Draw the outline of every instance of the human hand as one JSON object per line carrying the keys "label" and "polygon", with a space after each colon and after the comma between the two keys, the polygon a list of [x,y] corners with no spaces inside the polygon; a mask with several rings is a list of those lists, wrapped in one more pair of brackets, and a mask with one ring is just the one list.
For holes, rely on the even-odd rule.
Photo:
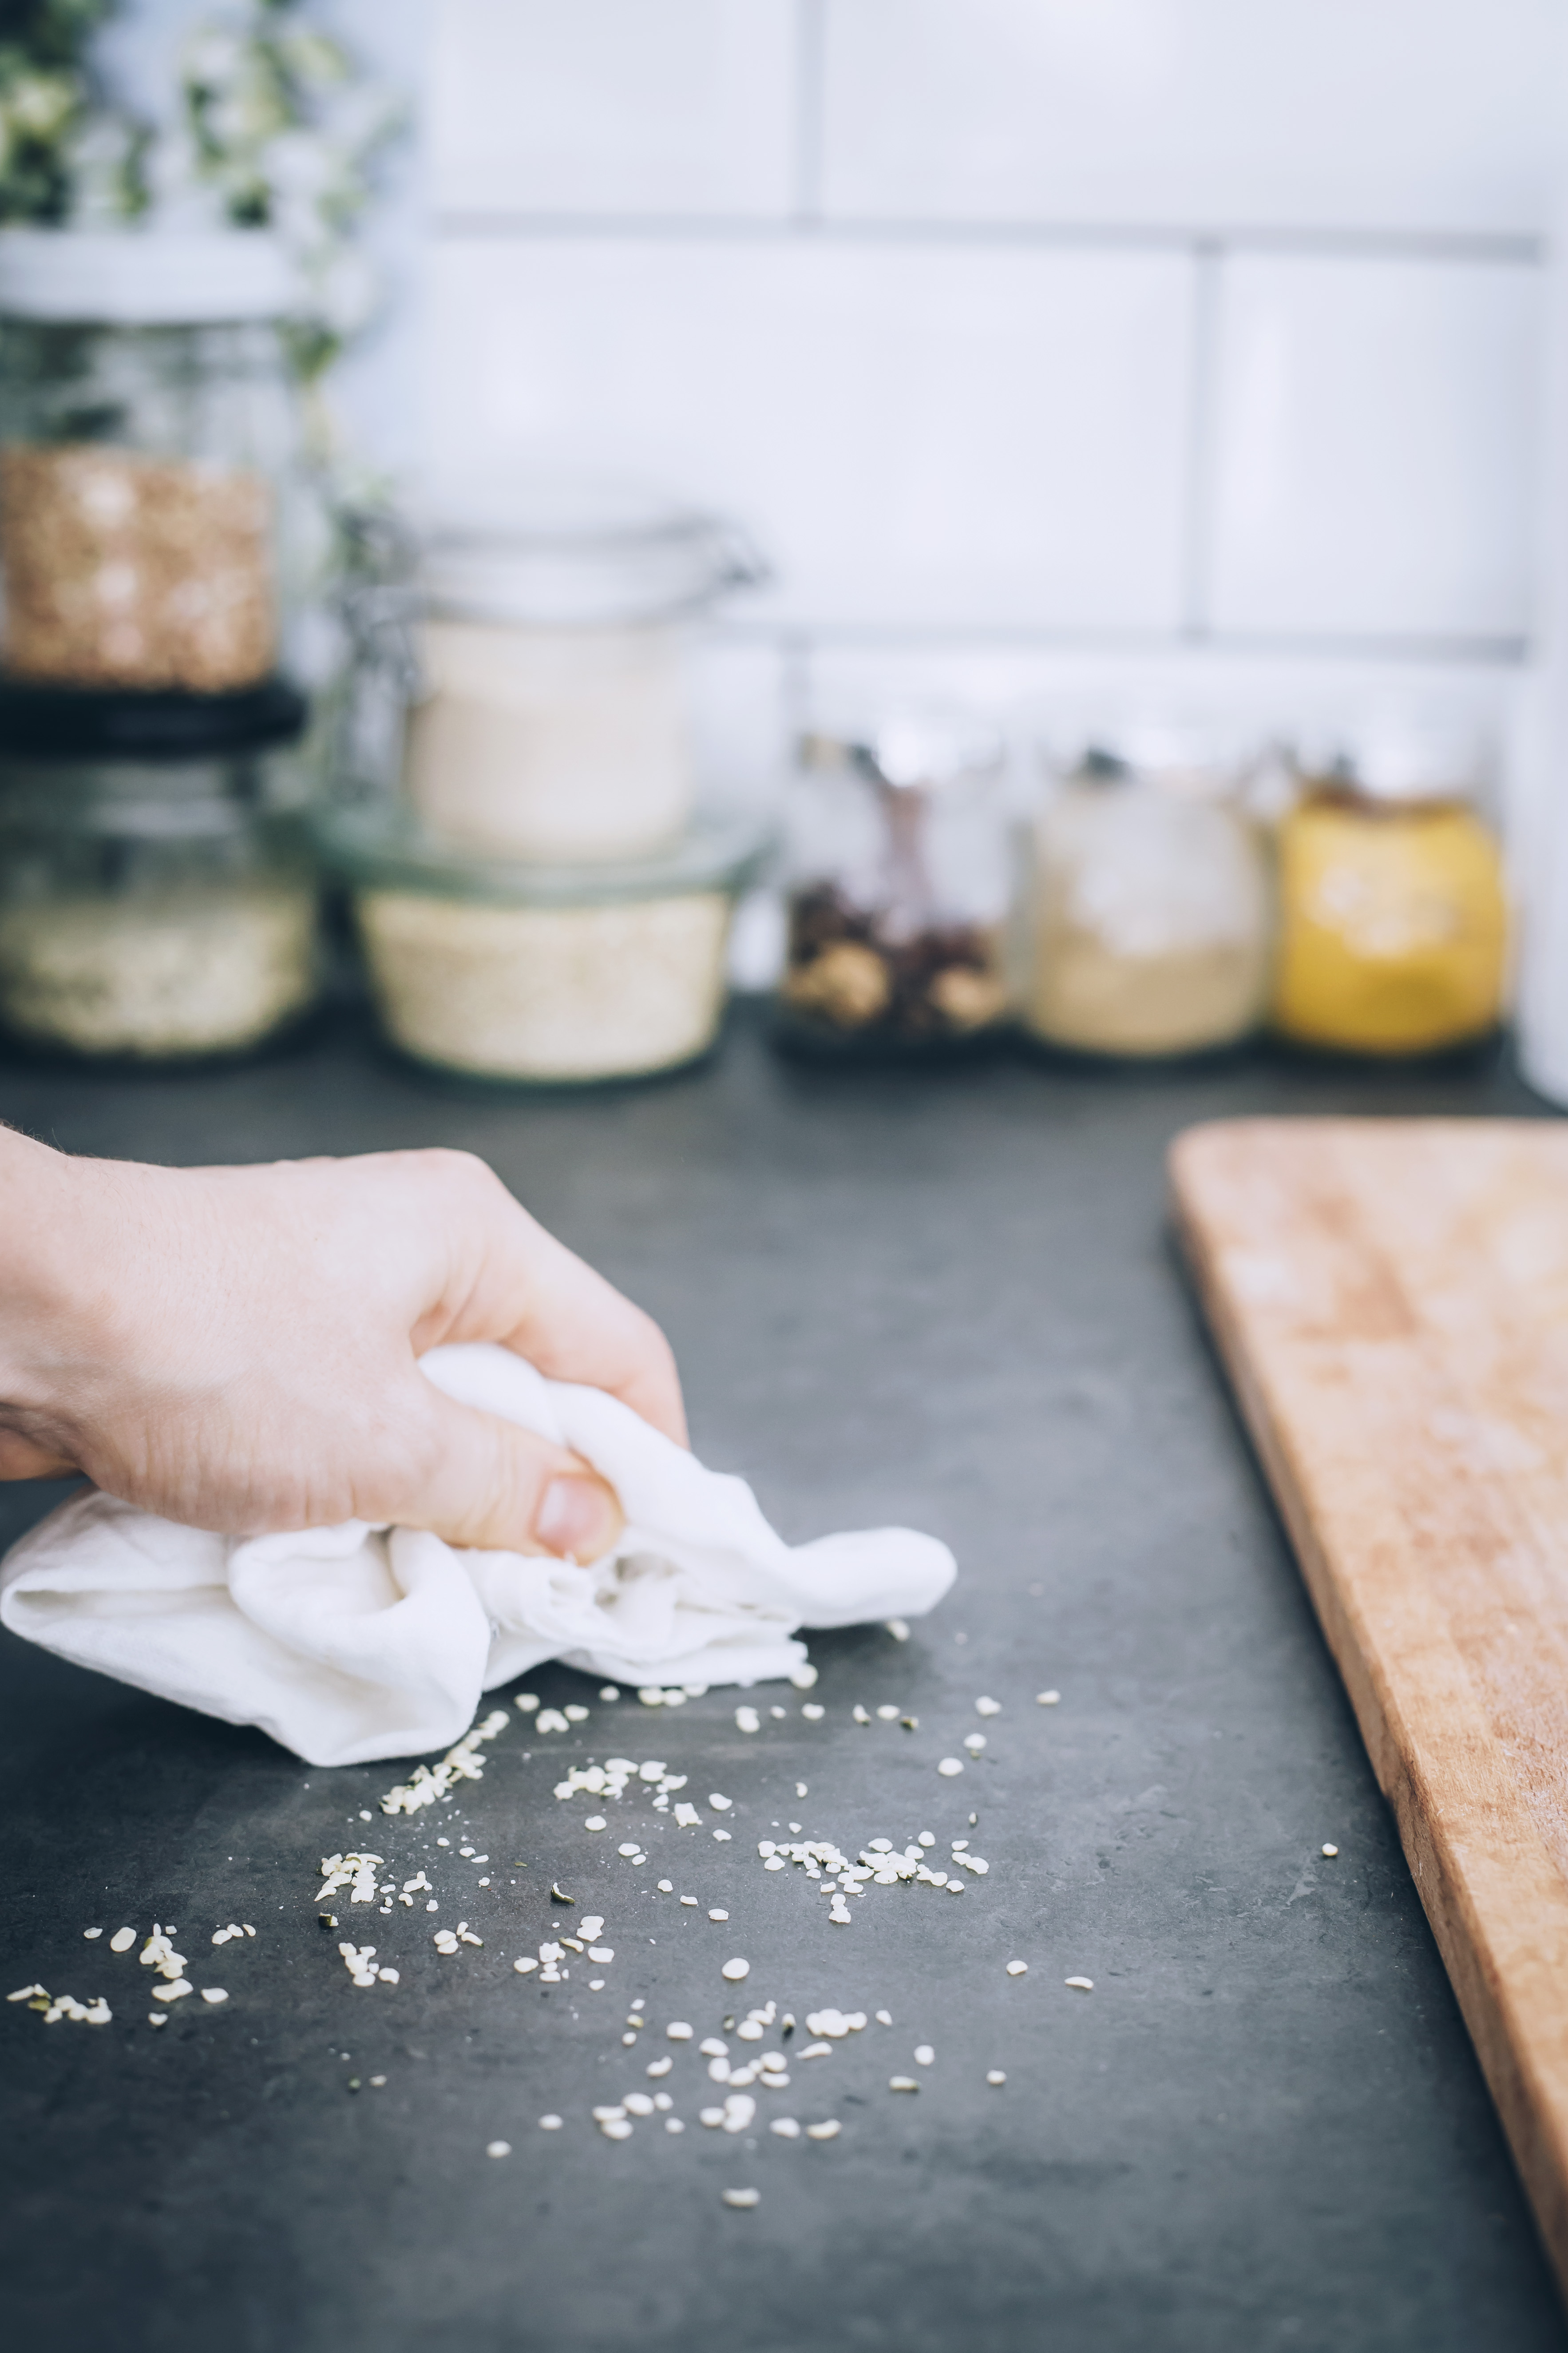
{"label": "human hand", "polygon": [[456,1545],[599,1558],[625,1525],[614,1493],[581,1459],[547,1440],[446,1398],[416,1370],[417,1356],[442,1343],[493,1340],[529,1358],[545,1376],[604,1388],[682,1445],[687,1434],[674,1356],[656,1324],[528,1216],[482,1162],[460,1153],[422,1151],[246,1167],[181,1170],[72,1158],[0,1131],[0,1479],[83,1473],[103,1490],[174,1520],[232,1535],[335,1525],[352,1518],[430,1529]]}

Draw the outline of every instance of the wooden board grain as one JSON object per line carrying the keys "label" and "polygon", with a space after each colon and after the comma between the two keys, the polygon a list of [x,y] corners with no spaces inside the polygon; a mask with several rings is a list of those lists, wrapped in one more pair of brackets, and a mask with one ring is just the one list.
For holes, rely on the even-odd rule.
{"label": "wooden board grain", "polygon": [[1258,1120],[1196,1128],[1178,1139],[1170,1156],[1176,1219],[1205,1308],[1339,1667],[1565,2294],[1568,2290],[1568,1124]]}

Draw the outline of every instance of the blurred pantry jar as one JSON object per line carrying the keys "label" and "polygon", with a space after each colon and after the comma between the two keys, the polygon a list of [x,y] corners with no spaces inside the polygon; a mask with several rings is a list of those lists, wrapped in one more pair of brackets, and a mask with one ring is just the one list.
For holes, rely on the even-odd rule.
{"label": "blurred pantry jar", "polygon": [[1482,763],[1473,741],[1453,730],[1380,727],[1366,731],[1317,774],[1304,776],[1301,797],[1283,821],[1279,837],[1280,933],[1272,1018],[1280,1035],[1304,1045],[1376,1056],[1427,1053],[1488,1036],[1502,1019],[1509,973],[1510,922],[1500,846],[1478,809]]}
{"label": "blurred pantry jar", "polygon": [[469,1077],[573,1085],[654,1075],[696,1060],[714,1044],[727,997],[726,955],[734,901],[757,875],[768,843],[749,820],[699,818],[673,848],[645,859],[556,865],[479,856],[434,842],[402,811],[362,804],[320,816],[317,829],[327,860],[347,882],[375,998],[389,1038],[413,1058]]}
{"label": "blurred pantry jar", "polygon": [[0,661],[12,678],[89,690],[226,693],[249,689],[276,669],[284,621],[299,437],[296,397],[280,331],[294,287],[283,249],[261,230],[179,234],[132,228],[103,232],[24,228],[0,231],[0,571],[5,584]]}
{"label": "blurred pantry jar", "polygon": [[991,1039],[1010,1012],[1005,951],[1012,883],[1005,814],[999,787],[1004,747],[995,729],[963,713],[931,709],[892,712],[862,738],[816,733],[805,736],[789,807],[786,963],[777,998],[775,1034],[784,1046],[826,1053],[945,1054]]}
{"label": "blurred pantry jar", "polygon": [[734,526],[700,512],[648,501],[616,488],[561,480],[498,493],[430,532],[421,569],[416,695],[407,727],[404,777],[405,799],[429,835],[466,849],[552,864],[635,859],[668,848],[692,818],[697,785],[689,708],[688,627],[722,594],[763,579],[763,565]]}
{"label": "blurred pantry jar", "polygon": [[182,696],[81,694],[5,685],[0,697],[0,1027],[26,1047],[73,1056],[144,1063],[180,1063],[244,1053],[273,1039],[309,1011],[318,992],[318,892],[314,864],[300,818],[301,777],[289,752],[305,722],[302,698],[276,682],[210,703]]}
{"label": "blurred pantry jar", "polygon": [[1242,797],[1242,768],[1184,732],[1150,726],[1089,743],[1068,763],[1036,820],[1025,924],[1027,966],[1022,1019],[1028,1033],[1052,1045],[1111,1057],[1142,1058],[1189,1054],[1232,1044],[1258,1027],[1268,1007],[1272,910],[1266,844]]}

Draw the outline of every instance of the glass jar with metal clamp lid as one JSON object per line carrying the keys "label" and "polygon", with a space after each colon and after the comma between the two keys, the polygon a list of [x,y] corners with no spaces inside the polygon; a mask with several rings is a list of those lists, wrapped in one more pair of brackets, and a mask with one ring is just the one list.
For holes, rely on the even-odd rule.
{"label": "glass jar with metal clamp lid", "polygon": [[789,807],[786,962],[776,1007],[779,1042],[816,1051],[938,1054],[970,1048],[994,1036],[1010,1010],[1005,949],[1012,885],[1007,824],[1000,789],[1004,746],[995,729],[963,712],[914,709],[890,715],[863,736],[805,735]]}

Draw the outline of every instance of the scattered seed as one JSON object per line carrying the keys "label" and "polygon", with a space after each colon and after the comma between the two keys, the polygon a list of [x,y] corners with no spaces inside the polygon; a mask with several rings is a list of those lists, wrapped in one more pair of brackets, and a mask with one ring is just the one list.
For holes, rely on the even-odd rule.
{"label": "scattered seed", "polygon": [[523,1957],[515,1960],[513,1964],[514,1971],[520,1974],[528,1974],[538,1968],[539,1963],[531,1957]]}
{"label": "scattered seed", "polygon": [[804,1799],[808,1793],[808,1786],[803,1781],[797,1781],[795,1787],[795,1793],[798,1799]]}
{"label": "scattered seed", "polygon": [[722,2202],[732,2208],[749,2210],[756,2207],[760,2202],[760,2191],[754,2188],[724,2189],[721,2194]]}
{"label": "scattered seed", "polygon": [[1087,1991],[1094,1989],[1094,1980],[1085,1976],[1072,1976],[1064,1979],[1064,1984],[1068,1987]]}
{"label": "scattered seed", "polygon": [[720,1793],[714,1792],[710,1794],[708,1801],[710,1808],[714,1810],[721,1812],[731,1810],[732,1804],[732,1799]]}
{"label": "scattered seed", "polygon": [[1016,1976],[1026,1973],[1028,1965],[1021,1959],[1013,1959],[1006,1964],[1006,1973],[1011,1976]]}
{"label": "scattered seed", "polygon": [[488,2158],[498,2159],[510,2156],[511,2152],[511,2145],[504,2140],[498,2139],[487,2144],[485,2152]]}
{"label": "scattered seed", "polygon": [[674,2059],[667,2055],[648,2063],[645,2072],[648,2077],[654,2079],[661,2078],[671,2072]]}
{"label": "scattered seed", "polygon": [[876,1714],[879,1720],[889,1722],[896,1721],[900,1713],[899,1707],[892,1704],[879,1705]]}
{"label": "scattered seed", "polygon": [[681,1905],[689,1907],[696,1907],[699,1900],[694,1896],[688,1894],[682,1894],[679,1900]]}
{"label": "scattered seed", "polygon": [[985,1735],[975,1732],[965,1736],[963,1745],[972,1755],[978,1755],[986,1747]]}
{"label": "scattered seed", "polygon": [[102,1931],[100,1927],[92,1927],[83,1931],[84,1939],[89,1940],[95,1940],[101,1936]]}
{"label": "scattered seed", "polygon": [[790,2117],[776,2117],[770,2121],[769,2129],[772,2133],[783,2138],[795,2139],[800,2136],[801,2126],[796,2119]]}
{"label": "scattered seed", "polygon": [[791,1672],[789,1679],[795,1688],[802,1690],[811,1689],[818,1680],[818,1670],[808,1662],[805,1662]]}
{"label": "scattered seed", "polygon": [[669,2116],[665,2118],[665,2128],[668,2134],[678,2135],[683,2132],[685,2128],[684,2123],[678,2117]]}
{"label": "scattered seed", "polygon": [[903,2075],[895,2075],[889,2079],[889,2089],[894,2092],[902,2093],[917,2093],[920,2087],[917,2079]]}
{"label": "scattered seed", "polygon": [[521,1713],[529,1714],[537,1711],[540,1705],[540,1700],[537,1694],[528,1692],[521,1692],[514,1695],[512,1704]]}
{"label": "scattered seed", "polygon": [[616,1702],[621,1696],[619,1687],[612,1683],[607,1683],[600,1688],[598,1695],[602,1702]]}
{"label": "scattered seed", "polygon": [[724,2111],[722,2107],[708,2107],[700,2110],[699,2114],[699,2121],[706,2128],[717,2128],[721,2126],[724,2121]]}
{"label": "scattered seed", "polygon": [[655,2114],[654,2101],[650,2095],[639,2093],[631,2093],[625,2095],[622,2105],[629,2114],[640,2118]]}
{"label": "scattered seed", "polygon": [[875,2014],[878,2022],[889,2028],[894,2022],[890,2013],[886,2009],[878,2010]]}
{"label": "scattered seed", "polygon": [[901,1642],[906,1641],[910,1639],[910,1630],[907,1622],[901,1619],[896,1617],[885,1621],[886,1630],[898,1641]]}
{"label": "scattered seed", "polygon": [[542,2116],[538,2120],[539,2128],[549,2131],[562,2129],[563,2119],[558,2114],[551,2113]]}
{"label": "scattered seed", "polygon": [[665,1893],[673,1893],[673,1883],[667,1878],[657,1882],[658,1892]]}
{"label": "scattered seed", "polygon": [[213,1988],[203,1988],[202,1992],[202,1999],[209,2004],[220,2004],[229,1999],[226,1989]]}
{"label": "scattered seed", "polygon": [[116,1932],[110,1941],[110,1950],[118,1953],[128,1950],[135,1940],[135,1930],[125,1926]]}
{"label": "scattered seed", "polygon": [[637,1698],[644,1706],[656,1707],[663,1704],[664,1694],[661,1688],[654,1686],[647,1686],[638,1688]]}
{"label": "scattered seed", "polygon": [[584,1825],[585,1831],[592,1832],[603,1831],[607,1826],[606,1818],[595,1815],[585,1819]]}
{"label": "scattered seed", "polygon": [[902,1727],[912,1732],[919,1729],[919,1719],[912,1715],[904,1715],[900,1718],[900,1722]]}
{"label": "scattered seed", "polygon": [[839,2122],[834,2118],[807,2126],[805,2129],[806,2137],[815,2140],[827,2140],[837,2137],[841,2128]]}
{"label": "scattered seed", "polygon": [[913,2055],[917,2063],[922,2066],[929,2066],[933,2063],[935,2055],[933,2046],[923,2043],[915,2049]]}
{"label": "scattered seed", "polygon": [[1053,1689],[1042,1692],[1037,1695],[1037,1704],[1043,1705],[1055,1705],[1060,1702],[1060,1692]]}
{"label": "scattered seed", "polygon": [[857,1704],[852,1712],[853,1721],[861,1725],[868,1725],[871,1721],[871,1717],[862,1704]]}
{"label": "scattered seed", "polygon": [[728,2135],[737,2135],[749,2127],[754,2119],[756,2108],[755,2099],[747,2092],[733,2092],[724,2100],[723,2128]]}
{"label": "scattered seed", "polygon": [[1337,1857],[1339,1851],[1337,1845],[1326,1842],[1322,1846],[1321,1851],[1324,1857],[1331,1859]]}
{"label": "scattered seed", "polygon": [[959,1758],[949,1757],[940,1760],[936,1769],[941,1776],[951,1778],[961,1774],[964,1769],[963,1762]]}
{"label": "scattered seed", "polygon": [[588,1708],[579,1704],[570,1704],[565,1706],[563,1712],[569,1723],[579,1723],[588,1720],[590,1713]]}
{"label": "scattered seed", "polygon": [[761,1729],[761,1719],[757,1710],[753,1706],[743,1705],[736,1708],[734,1719],[738,1729],[743,1734],[756,1734]]}
{"label": "scattered seed", "polygon": [[815,1722],[822,1720],[826,1713],[826,1709],[822,1704],[815,1703],[806,1703],[802,1705],[801,1714],[805,1720]]}
{"label": "scattered seed", "polygon": [[719,1908],[710,1908],[708,1915],[710,1922],[721,1923],[729,1921],[729,1915],[727,1910]]}
{"label": "scattered seed", "polygon": [[715,1829],[711,1834],[714,1840],[721,1842],[731,1842],[731,1833],[722,1829]]}
{"label": "scattered seed", "polygon": [[734,1957],[722,1964],[721,1974],[725,1980],[732,1982],[742,1981],[750,1975],[750,1963],[743,1958]]}
{"label": "scattered seed", "polygon": [[994,2069],[987,2072],[985,2079],[988,2084],[994,2086],[999,2086],[1005,2083],[1006,2077],[1004,2071]]}
{"label": "scattered seed", "polygon": [[617,2118],[610,2118],[601,2123],[599,2128],[605,2137],[616,2140],[622,2140],[631,2136],[634,2128],[630,2119],[624,2116]]}

